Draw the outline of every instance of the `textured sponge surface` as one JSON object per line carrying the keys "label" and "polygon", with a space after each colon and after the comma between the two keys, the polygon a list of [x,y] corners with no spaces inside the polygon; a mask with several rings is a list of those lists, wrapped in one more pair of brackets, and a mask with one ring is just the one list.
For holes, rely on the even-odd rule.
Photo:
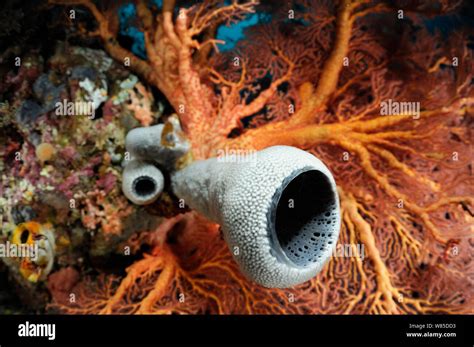
{"label": "textured sponge surface", "polygon": [[[308,280],[316,275],[330,256],[338,237],[340,225],[339,206],[335,182],[327,167],[313,155],[293,147],[283,146],[274,146],[258,152],[254,158],[246,162],[238,162],[229,157],[227,161],[220,161],[215,158],[195,163],[176,173],[172,179],[173,189],[178,196],[184,199],[187,204],[221,225],[227,242],[234,257],[244,274],[256,282],[267,287],[290,287]],[[306,172],[317,172],[307,175],[291,189],[290,185]],[[308,187],[319,187],[323,187],[308,192]],[[305,198],[308,194],[320,195],[313,198]],[[312,235],[319,232],[319,236]]]}
{"label": "textured sponge surface", "polygon": [[332,238],[337,227],[338,215],[332,185],[327,176],[319,171],[309,168],[308,170],[296,172],[285,180],[284,185],[277,193],[273,201],[278,203],[276,207],[272,209],[271,223],[273,223],[274,236],[278,241],[284,254],[293,264],[304,267],[320,261],[322,257],[321,253],[333,244]]}

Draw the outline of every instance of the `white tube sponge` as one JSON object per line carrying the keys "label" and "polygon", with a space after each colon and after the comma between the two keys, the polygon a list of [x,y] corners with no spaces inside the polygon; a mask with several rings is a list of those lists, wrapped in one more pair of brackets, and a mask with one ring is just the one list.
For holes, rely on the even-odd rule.
{"label": "white tube sponge", "polygon": [[160,124],[152,126],[132,129],[126,136],[126,148],[129,153],[129,159],[123,162],[124,168],[122,176],[122,189],[125,195],[133,202],[140,205],[149,204],[156,200],[163,190],[164,180],[162,173],[154,164],[168,171],[173,171],[177,168],[179,161],[188,151],[190,146],[183,133],[176,115],[171,115],[164,124]]}
{"label": "white tube sponge", "polygon": [[147,127],[142,127],[133,129],[126,135],[126,147],[132,156],[136,158],[156,163],[170,171],[175,171],[176,162],[187,153],[190,147],[189,143],[184,136],[181,129],[178,118],[174,116],[170,116],[166,123]]}
{"label": "white tube sponge", "polygon": [[319,160],[311,154],[293,147],[283,146],[274,146],[258,152],[249,160],[242,162],[231,157],[221,159],[215,158],[196,162],[172,175],[172,188],[177,196],[184,199],[185,203],[220,225],[230,249],[244,274],[252,280],[266,287],[286,288],[305,282],[317,274],[330,257],[339,235],[340,223],[339,202],[335,182],[328,168]]}
{"label": "white tube sponge", "polygon": [[156,200],[163,190],[164,184],[164,177],[160,170],[152,164],[136,159],[132,159],[127,164],[124,169],[122,176],[122,189],[126,197],[134,203],[139,205],[143,205],[151,203]]}

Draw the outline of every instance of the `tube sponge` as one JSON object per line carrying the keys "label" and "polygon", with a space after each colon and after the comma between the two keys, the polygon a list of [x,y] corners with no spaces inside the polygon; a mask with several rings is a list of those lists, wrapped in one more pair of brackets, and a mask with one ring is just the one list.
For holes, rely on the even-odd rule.
{"label": "tube sponge", "polygon": [[160,170],[152,164],[136,159],[132,159],[125,167],[122,176],[122,189],[127,198],[136,204],[140,205],[149,204],[156,200],[163,190],[164,184],[164,177]]}
{"label": "tube sponge", "polygon": [[185,138],[183,134],[177,117],[170,116],[166,123],[154,125],[155,126],[136,128],[131,130],[126,137],[126,147],[132,156],[140,159],[152,161],[170,171],[176,170],[176,163],[181,157],[187,153],[190,147],[189,143]]}
{"label": "tube sponge", "polygon": [[176,195],[181,198],[192,208],[221,225],[226,240],[236,261],[245,275],[250,279],[266,287],[284,288],[300,284],[314,277],[328,260],[337,241],[340,227],[340,209],[336,186],[333,176],[325,165],[313,155],[293,147],[283,146],[274,146],[258,152],[249,160],[242,162],[231,156],[223,159],[215,158],[196,162],[172,175],[172,188]]}
{"label": "tube sponge", "polygon": [[178,161],[188,152],[190,146],[181,129],[177,116],[171,115],[165,123],[152,126],[133,129],[128,133],[125,141],[127,150],[130,154],[130,160],[124,161],[124,170],[122,174],[122,189],[127,198],[133,202],[140,205],[149,204],[156,200],[163,190],[164,182],[164,178],[162,173],[155,165],[155,164],[169,171],[174,171],[178,165]]}

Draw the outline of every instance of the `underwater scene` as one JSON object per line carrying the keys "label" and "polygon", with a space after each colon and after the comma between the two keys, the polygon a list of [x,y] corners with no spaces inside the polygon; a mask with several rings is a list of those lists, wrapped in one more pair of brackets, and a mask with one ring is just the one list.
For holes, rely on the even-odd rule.
{"label": "underwater scene", "polygon": [[117,1],[71,0],[28,1],[6,0],[0,6],[0,314],[85,314],[250,314],[474,314],[474,182],[473,178],[474,80],[474,3],[468,0],[205,0],[201,1],[157,0]]}

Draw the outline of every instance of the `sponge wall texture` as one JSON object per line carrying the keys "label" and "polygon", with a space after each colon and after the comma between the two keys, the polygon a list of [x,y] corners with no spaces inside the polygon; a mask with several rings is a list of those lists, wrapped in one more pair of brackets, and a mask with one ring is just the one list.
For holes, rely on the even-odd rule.
{"label": "sponge wall texture", "polygon": [[156,200],[162,192],[164,187],[164,177],[160,170],[150,163],[136,159],[132,159],[125,167],[122,174],[122,190],[126,197],[134,203],[140,205],[144,205],[149,204]]}
{"label": "sponge wall texture", "polygon": [[[339,204],[335,182],[331,173],[323,163],[311,154],[293,147],[283,146],[275,146],[263,150],[243,161],[236,157],[214,158],[194,163],[172,176],[172,188],[176,195],[184,200],[186,204],[221,225],[225,238],[234,257],[244,274],[252,280],[266,287],[290,287],[304,282],[315,276],[330,257],[339,234],[340,224]],[[308,213],[304,213],[304,218],[307,222],[287,220],[278,221],[280,206],[287,204],[291,207],[292,196],[286,196],[289,201],[280,201],[292,181],[305,172],[315,172],[324,177],[328,190],[322,191],[325,195],[323,208],[316,206],[313,215],[308,219]],[[304,180],[303,185],[294,190],[296,195],[301,196],[322,193],[318,191],[305,193]],[[309,247],[318,244],[317,253],[308,255],[304,246]],[[302,209],[311,211],[312,206],[297,206],[301,199],[293,202],[295,210]],[[296,253],[288,248],[295,242]],[[288,232],[292,227],[295,231],[288,237]],[[326,216],[331,223],[327,224],[322,216]],[[325,237],[324,242],[320,240],[322,233]],[[303,261],[295,260],[303,257]],[[299,251],[302,257],[297,257]]]}

